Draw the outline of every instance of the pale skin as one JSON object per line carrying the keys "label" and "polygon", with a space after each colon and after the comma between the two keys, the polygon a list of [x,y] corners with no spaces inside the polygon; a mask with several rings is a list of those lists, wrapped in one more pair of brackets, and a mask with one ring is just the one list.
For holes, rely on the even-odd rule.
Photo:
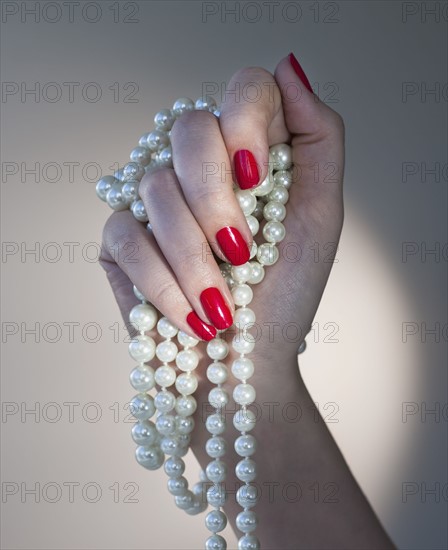
{"label": "pale skin", "polygon": [[[255,103],[233,95],[225,98],[219,121],[209,112],[186,113],[176,121],[172,131],[174,170],[160,169],[144,177],[139,189],[153,227],[152,234],[127,211],[112,214],[105,225],[101,263],[106,272],[124,319],[137,301],[132,290],[133,283],[157,309],[188,334],[195,336],[185,319],[193,308],[203,321],[209,322],[198,299],[201,291],[209,287],[218,287],[234,313],[233,300],[207,244],[224,260],[214,235],[223,226],[235,226],[249,243],[252,237],[244,217],[235,200],[232,189],[232,160],[237,149],[249,149],[254,155],[261,172],[260,182],[266,176],[269,146],[285,142],[291,143],[296,170],[284,223],[288,237],[279,245],[280,261],[267,269],[264,281],[255,287],[251,307],[261,328],[252,358],[256,367],[254,376],[250,380],[257,392],[256,402],[262,412],[253,431],[259,443],[255,457],[258,467],[257,485],[262,493],[256,508],[260,524],[256,532],[263,549],[389,549],[394,547],[355,480],[305,387],[297,362],[297,347],[311,327],[332,266],[322,255],[317,259],[312,244],[337,246],[343,222],[344,125],[340,116],[309,92],[284,57],[272,74],[261,68],[242,69],[231,78],[229,89],[255,82],[263,93]],[[191,447],[204,470],[209,460],[203,446],[209,436],[204,424],[206,413],[212,412],[206,398],[211,387],[204,374],[210,361],[205,354],[205,341],[196,346],[202,358],[196,372],[201,380],[195,396],[198,402]],[[228,488],[234,490],[238,480],[232,473],[239,458],[233,448],[236,433],[228,413],[225,437],[227,441]],[[138,245],[138,262],[125,262],[113,252],[129,241]],[[287,421],[281,413],[287,403],[296,403],[303,413],[299,421]],[[225,507],[230,522],[241,509],[231,495]],[[284,338],[281,328],[288,324],[301,330],[301,338]],[[204,179],[203,166],[213,160],[220,168],[217,174]],[[229,381],[225,386],[231,393],[236,381]],[[233,351],[226,360],[228,365],[236,355]],[[296,492],[299,485],[303,492],[300,499]],[[328,166],[336,168],[328,178]],[[293,251],[302,251],[299,259]]]}

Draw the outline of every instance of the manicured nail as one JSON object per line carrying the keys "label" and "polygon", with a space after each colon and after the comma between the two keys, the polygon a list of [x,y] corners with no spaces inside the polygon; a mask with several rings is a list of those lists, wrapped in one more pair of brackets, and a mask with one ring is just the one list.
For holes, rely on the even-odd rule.
{"label": "manicured nail", "polygon": [[230,227],[224,227],[217,232],[216,236],[219,246],[231,264],[236,266],[246,263],[250,257],[250,251],[248,246],[241,234],[236,228]]}
{"label": "manicured nail", "polygon": [[223,297],[218,289],[214,287],[210,287],[203,291],[200,296],[201,303],[207,316],[213,325],[220,330],[226,329],[233,324],[232,314],[225,302]]}
{"label": "manicured nail", "polygon": [[260,176],[255,158],[251,152],[247,150],[238,150],[234,156],[235,175],[238,184],[241,189],[248,189],[252,188],[258,184]]}
{"label": "manicured nail", "polygon": [[299,77],[302,82],[311,93],[314,93],[312,89],[311,85],[309,81],[300,64],[292,52],[291,52],[288,57],[292,67],[298,77]]}
{"label": "manicured nail", "polygon": [[201,320],[199,316],[192,310],[187,316],[186,320],[189,325],[196,335],[200,338],[206,341],[209,341],[215,337],[217,333],[216,329],[212,326],[207,324]]}

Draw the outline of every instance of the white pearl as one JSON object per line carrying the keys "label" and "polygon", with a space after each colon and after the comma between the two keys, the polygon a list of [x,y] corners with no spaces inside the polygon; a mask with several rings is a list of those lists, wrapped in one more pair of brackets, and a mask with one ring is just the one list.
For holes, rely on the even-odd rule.
{"label": "white pearl", "polygon": [[247,216],[251,215],[255,209],[257,204],[257,201],[254,195],[248,190],[238,190],[235,192],[235,196],[244,214]]}
{"label": "white pearl", "polygon": [[234,287],[236,283],[235,282],[231,276],[232,275],[228,274],[224,276],[224,280],[230,290]]}
{"label": "white pearl", "polygon": [[193,506],[185,510],[185,512],[189,515],[196,515],[201,513],[205,511],[207,507],[207,503],[202,501],[202,500],[197,497],[195,497],[194,501]]}
{"label": "white pearl", "polygon": [[174,416],[166,414],[162,414],[157,417],[155,425],[158,432],[159,433],[164,436],[169,436],[174,434],[176,430],[176,421]]}
{"label": "white pearl", "polygon": [[237,501],[240,506],[246,508],[250,508],[256,505],[259,500],[258,488],[254,485],[242,485],[238,490],[236,496]]}
{"label": "white pearl", "polygon": [[254,371],[254,364],[252,360],[246,357],[241,357],[234,360],[231,367],[232,373],[236,378],[243,381],[249,379],[253,375]]}
{"label": "white pearl", "polygon": [[241,306],[246,306],[252,301],[253,297],[253,292],[250,286],[246,284],[239,284],[233,288],[231,292],[233,298],[236,305]]}
{"label": "white pearl", "polygon": [[280,242],[284,239],[286,235],[286,231],[284,225],[279,221],[270,221],[266,223],[263,229],[263,235],[266,240],[271,243],[276,243]]}
{"label": "white pearl", "polygon": [[292,164],[292,151],[290,146],[286,144],[278,144],[270,148],[270,157],[273,162],[273,170],[286,170],[290,168]]}
{"label": "white pearl", "polygon": [[134,216],[138,221],[143,222],[148,222],[148,217],[142,200],[138,200],[134,201],[131,206],[131,210]]}
{"label": "white pearl", "polygon": [[251,263],[247,262],[239,266],[233,266],[231,270],[231,275],[234,281],[240,284],[246,283],[249,279],[251,275],[252,269],[250,264]]}
{"label": "white pearl", "polygon": [[189,508],[193,505],[194,501],[194,497],[193,493],[189,490],[183,495],[175,497],[175,505],[181,509],[185,510]]}
{"label": "white pearl", "polygon": [[221,388],[213,388],[208,395],[208,400],[210,404],[214,407],[218,409],[226,406],[228,402],[229,397],[227,391]]}
{"label": "white pearl", "polygon": [[209,432],[213,435],[221,435],[225,430],[226,424],[225,417],[218,413],[216,413],[207,417],[206,422],[206,427]]}
{"label": "white pearl", "polygon": [[199,357],[197,353],[192,349],[184,349],[179,352],[176,357],[176,364],[179,369],[183,371],[191,371],[195,369],[198,365],[199,361]]}
{"label": "white pearl", "polygon": [[236,386],[233,391],[233,398],[236,403],[240,405],[248,405],[254,402],[256,397],[256,392],[254,388],[251,384],[243,383]]}
{"label": "white pearl", "polygon": [[233,422],[234,426],[238,431],[243,432],[247,432],[253,429],[256,423],[256,418],[254,413],[250,410],[246,409],[247,410],[240,409],[234,414],[233,418]]}
{"label": "white pearl", "polygon": [[226,480],[227,468],[226,463],[218,459],[211,462],[207,465],[206,469],[206,473],[209,481],[216,483],[220,483]]}
{"label": "white pearl", "polygon": [[154,403],[158,411],[162,413],[167,413],[174,409],[176,402],[176,398],[172,392],[168,391],[159,391],[154,398]]}
{"label": "white pearl", "polygon": [[209,96],[205,96],[200,98],[196,100],[195,105],[195,109],[198,110],[206,110],[211,112],[213,110],[217,108],[216,102],[213,97]]}
{"label": "white pearl", "polygon": [[196,390],[198,386],[198,380],[196,376],[192,374],[188,373],[188,374],[184,373],[177,377],[175,386],[179,393],[185,395],[189,395],[193,394]]}
{"label": "white pearl", "polygon": [[125,182],[129,181],[134,180],[140,181],[145,173],[143,166],[137,162],[128,162],[123,168],[123,181]]}
{"label": "white pearl", "polygon": [[257,446],[256,440],[253,436],[249,434],[245,434],[240,436],[235,440],[234,447],[237,454],[243,457],[248,457],[252,455],[256,452]]}
{"label": "white pearl", "polygon": [[154,122],[158,129],[165,131],[171,130],[173,124],[175,119],[174,115],[170,109],[163,109],[157,113],[154,118]]}
{"label": "white pearl", "polygon": [[184,473],[185,469],[185,463],[181,458],[177,457],[171,457],[166,460],[164,465],[164,469],[166,474],[170,477],[179,477]]}
{"label": "white pearl", "polygon": [[244,332],[240,331],[233,337],[232,342],[232,348],[238,353],[243,354],[247,354],[252,352],[255,346],[255,340],[253,336],[248,332]]}
{"label": "white pearl", "polygon": [[132,308],[129,317],[129,319],[132,325],[136,330],[145,332],[151,330],[155,325],[157,321],[157,313],[155,309],[152,305],[148,304],[138,304]]}
{"label": "white pearl", "polygon": [[288,170],[280,170],[275,173],[273,177],[275,185],[281,185],[288,189],[291,187],[292,181],[292,173]]}
{"label": "white pearl", "polygon": [[134,201],[138,200],[138,192],[139,182],[135,180],[131,180],[124,183],[122,187],[122,195],[124,199],[128,205],[132,204]]}
{"label": "white pearl", "polygon": [[106,197],[109,190],[111,189],[112,185],[119,182],[115,177],[110,175],[106,175],[99,180],[96,185],[96,191],[97,195],[102,201],[106,201]]}
{"label": "white pearl", "polygon": [[185,495],[188,489],[188,482],[185,477],[182,476],[174,478],[170,478],[167,483],[168,490],[172,495],[176,496]]}
{"label": "white pearl", "polygon": [[254,240],[250,248],[250,259],[252,259],[256,256],[258,249],[258,247]]}
{"label": "white pearl", "polygon": [[259,229],[259,222],[255,215],[250,215],[246,217],[246,220],[252,235],[254,236],[258,233]]}
{"label": "white pearl", "polygon": [[171,145],[161,150],[157,156],[157,161],[159,166],[170,168],[174,167],[173,166],[172,153]]}
{"label": "white pearl", "polygon": [[263,215],[267,221],[283,221],[286,216],[286,209],[283,203],[276,201],[269,201],[264,207],[263,211]]}
{"label": "white pearl", "polygon": [[177,416],[176,419],[176,428],[179,434],[183,435],[184,434],[189,434],[193,431],[195,424],[194,418],[190,416],[183,417],[181,416]]}
{"label": "white pearl", "polygon": [[289,194],[288,190],[284,187],[280,185],[275,185],[272,190],[267,197],[269,201],[276,201],[285,204],[288,202],[289,198]]}
{"label": "white pearl", "polygon": [[134,441],[137,445],[148,446],[154,445],[159,439],[158,433],[154,423],[149,420],[143,420],[138,422],[132,427],[131,434]]}
{"label": "white pearl", "polygon": [[134,396],[129,405],[129,409],[132,415],[139,420],[144,420],[148,419],[154,415],[155,411],[155,407],[153,397],[145,393],[141,393]]}
{"label": "white pearl", "polygon": [[146,446],[138,446],[135,452],[136,458],[139,464],[146,468],[150,470],[154,470],[159,468],[163,465],[164,459],[163,453],[160,449],[156,447]]}
{"label": "white pearl", "polygon": [[257,259],[260,264],[269,266],[275,264],[279,257],[279,252],[274,243],[263,243],[258,247],[257,254]]}
{"label": "white pearl", "polygon": [[144,335],[138,335],[133,339],[129,345],[129,352],[132,358],[140,363],[144,363],[154,358],[156,345],[154,341],[151,337]]}
{"label": "white pearl", "polygon": [[249,458],[245,458],[238,463],[235,469],[236,476],[242,481],[247,483],[252,482],[256,479],[257,473],[257,468],[256,464],[253,460]]}
{"label": "white pearl", "polygon": [[176,371],[172,367],[167,365],[163,365],[158,368],[155,372],[155,380],[158,385],[162,387],[168,387],[174,384],[176,377]]}
{"label": "white pearl", "polygon": [[222,484],[216,484],[208,488],[207,493],[207,500],[210,505],[214,507],[219,507],[224,506],[227,499],[227,494],[225,488]]}
{"label": "white pearl", "polygon": [[193,111],[195,106],[193,101],[191,99],[187,98],[179,98],[181,99],[177,99],[173,105],[172,109],[173,113],[176,117],[178,117],[182,114],[189,111]]}
{"label": "white pearl", "polygon": [[196,411],[197,405],[196,399],[191,395],[186,396],[180,396],[177,398],[175,408],[178,415],[183,416],[191,416]]}
{"label": "white pearl", "polygon": [[144,133],[140,138],[138,142],[138,145],[141,147],[147,148],[147,141],[149,134],[150,133]]}
{"label": "white pearl", "polygon": [[251,284],[257,284],[261,282],[264,278],[265,274],[264,268],[259,262],[255,261],[251,261],[250,263],[252,267],[252,273],[250,279],[247,281]]}
{"label": "white pearl", "polygon": [[186,347],[192,347],[196,346],[199,342],[199,340],[193,337],[182,331],[179,331],[177,335],[178,342],[183,346]]}
{"label": "white pearl", "polygon": [[172,456],[179,456],[181,449],[181,444],[176,436],[166,436],[161,439],[160,446],[161,450],[166,454]]}
{"label": "white pearl", "polygon": [[168,363],[174,360],[178,352],[178,348],[174,342],[170,340],[165,341],[161,342],[157,345],[156,350],[156,356],[160,361]]}
{"label": "white pearl", "polygon": [[209,365],[207,369],[206,375],[209,381],[215,384],[221,384],[227,381],[228,376],[228,372],[227,368],[225,364],[220,362],[214,362]]}
{"label": "white pearl", "polygon": [[236,310],[234,317],[234,324],[241,330],[248,329],[254,324],[256,319],[255,314],[253,310],[247,307],[241,307]]}
{"label": "white pearl", "polygon": [[248,533],[253,531],[257,528],[258,522],[257,515],[252,511],[246,510],[248,511],[243,511],[238,514],[236,518],[236,524],[238,529],[244,533]]}
{"label": "white pearl", "polygon": [[208,439],[206,443],[206,451],[208,455],[212,458],[220,458],[225,455],[226,451],[226,442],[224,438],[215,436]]}
{"label": "white pearl", "polygon": [[227,355],[229,351],[229,347],[226,341],[220,338],[215,338],[208,342],[206,350],[208,355],[211,359],[220,360],[224,359]]}
{"label": "white pearl", "polygon": [[221,531],[225,528],[227,524],[227,520],[226,516],[222,511],[216,510],[212,510],[206,515],[205,522],[206,528],[210,531],[215,533]]}
{"label": "white pearl", "polygon": [[157,326],[157,330],[160,335],[165,338],[172,338],[177,335],[178,329],[178,328],[165,317],[163,317],[158,321]]}
{"label": "white pearl", "polygon": [[170,142],[168,134],[166,132],[159,130],[154,130],[148,135],[147,142],[147,146],[149,150],[153,152],[160,151],[169,145]]}
{"label": "white pearl", "polygon": [[138,163],[143,166],[145,166],[150,162],[151,158],[151,151],[145,146],[138,146],[131,151],[130,156],[130,161]]}
{"label": "white pearl", "polygon": [[238,550],[259,550],[260,548],[260,544],[258,538],[253,535],[246,534],[245,536],[241,537],[238,541]]}
{"label": "white pearl", "polygon": [[270,193],[272,190],[274,186],[274,181],[272,176],[269,172],[266,177],[258,186],[253,188],[252,193],[256,196],[261,197],[259,196],[264,196]]}
{"label": "white pearl", "polygon": [[205,543],[205,550],[226,550],[227,548],[227,544],[225,540],[222,536],[215,534],[214,534],[207,539]]}
{"label": "white pearl", "polygon": [[113,184],[109,190],[106,195],[106,202],[112,209],[116,211],[120,211],[126,209],[127,205],[122,193],[122,182],[118,182]]}
{"label": "white pearl", "polygon": [[151,390],[154,386],[154,370],[152,367],[145,365],[139,365],[132,370],[130,374],[130,382],[134,389],[140,392],[145,392]]}
{"label": "white pearl", "polygon": [[146,299],[144,296],[134,284],[133,286],[133,291],[136,298],[142,301],[145,301]]}

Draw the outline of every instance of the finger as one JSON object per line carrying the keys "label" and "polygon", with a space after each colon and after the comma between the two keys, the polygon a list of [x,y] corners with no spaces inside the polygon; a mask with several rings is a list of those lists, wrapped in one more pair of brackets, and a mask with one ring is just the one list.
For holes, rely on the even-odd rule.
{"label": "finger", "polygon": [[[195,111],[181,116],[174,124],[171,135],[174,169],[189,208],[211,246],[217,255],[235,265],[245,264],[250,258],[250,245],[252,241],[252,234],[232,187],[232,173],[229,159],[216,116],[206,111]],[[253,196],[245,196],[240,192],[240,204],[246,202],[245,210],[249,216],[256,204]]]}
{"label": "finger", "polygon": [[[139,289],[148,300],[152,304],[181,330],[194,337],[209,340],[216,336],[216,329],[202,321],[190,304],[183,293],[170,267],[161,252],[152,234],[139,222],[134,218],[130,211],[114,212],[107,221],[103,233],[103,247],[102,264],[106,271],[123,313],[123,309],[129,307],[129,284],[126,278]],[[117,271],[115,264],[119,268],[124,275]]]}
{"label": "finger", "polygon": [[139,190],[152,226],[154,235],[160,249],[174,273],[180,287],[193,308],[203,320],[210,321],[217,329],[224,330],[233,324],[233,299],[212,253],[206,237],[187,204],[174,170],[170,169],[162,169],[147,175],[142,181]]}
{"label": "finger", "polygon": [[224,101],[221,107],[220,126],[227,150],[232,162],[234,177],[241,189],[250,189],[257,185],[265,179],[268,173],[269,145],[289,141],[289,134],[285,126],[282,108],[281,95],[273,75],[264,69],[256,67],[242,69],[234,74],[227,87]]}

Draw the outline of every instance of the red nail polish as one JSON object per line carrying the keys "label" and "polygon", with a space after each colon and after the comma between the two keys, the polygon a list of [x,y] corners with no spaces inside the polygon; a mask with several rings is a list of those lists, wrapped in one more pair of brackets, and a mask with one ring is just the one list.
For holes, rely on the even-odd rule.
{"label": "red nail polish", "polygon": [[250,189],[257,185],[260,177],[256,161],[254,156],[249,150],[238,150],[234,156],[235,176],[238,184],[241,189]]}
{"label": "red nail polish", "polygon": [[312,93],[314,93],[312,89],[311,85],[309,81],[300,64],[292,52],[291,52],[288,57],[292,67],[297,76],[298,76],[307,89]]}
{"label": "red nail polish", "polygon": [[216,329],[212,326],[207,324],[201,320],[199,316],[192,310],[187,316],[186,320],[189,325],[196,335],[200,338],[206,341],[209,341],[215,337],[217,333]]}
{"label": "red nail polish", "polygon": [[219,246],[231,264],[236,266],[246,263],[250,257],[250,251],[248,246],[241,234],[236,228],[230,227],[224,227],[217,232],[216,236]]}
{"label": "red nail polish", "polygon": [[218,289],[214,287],[210,287],[203,291],[200,296],[201,303],[207,316],[214,326],[220,330],[226,329],[232,325],[233,321],[231,313],[225,302],[223,297]]}

